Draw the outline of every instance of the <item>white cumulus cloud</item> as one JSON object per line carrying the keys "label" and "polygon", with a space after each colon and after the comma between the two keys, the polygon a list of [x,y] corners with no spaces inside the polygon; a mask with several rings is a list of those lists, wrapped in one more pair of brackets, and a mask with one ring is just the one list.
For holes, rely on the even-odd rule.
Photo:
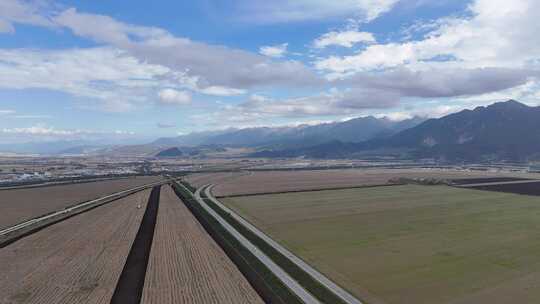
{"label": "white cumulus cloud", "polygon": [[12,134],[36,135],[52,135],[69,136],[79,134],[87,134],[91,132],[80,130],[68,130],[56,129],[51,127],[39,126],[31,126],[33,127],[17,128],[6,128],[0,129],[1,133]]}
{"label": "white cumulus cloud", "polygon": [[288,43],[284,43],[282,44],[271,46],[264,46],[260,48],[259,52],[263,55],[270,57],[276,58],[280,58],[284,56],[287,52]]}
{"label": "white cumulus cloud", "polygon": [[130,55],[124,51],[107,47],[98,47],[96,48],[61,50],[0,49],[0,88],[17,89],[28,89],[39,88],[65,92],[75,96],[93,99],[99,101],[97,107],[94,102],[94,107],[107,111],[119,112],[133,109],[136,104],[146,102],[155,89],[168,84],[163,80],[172,72],[168,68],[158,65],[147,64]]}
{"label": "white cumulus cloud", "polygon": [[119,140],[130,140],[134,139],[138,136],[135,132],[123,130],[104,131],[98,130],[74,129],[63,129],[45,125],[43,124],[32,125],[34,126],[24,127],[0,128],[0,143],[4,144],[9,143],[42,142],[72,140],[107,141],[116,142]]}
{"label": "white cumulus cloud", "polygon": [[30,1],[8,0],[2,0],[0,3],[0,33],[13,33],[15,30],[14,23],[53,27],[54,23],[48,18],[44,9],[46,2],[40,1]]}
{"label": "white cumulus cloud", "polygon": [[198,85],[202,87],[217,86],[246,89],[256,86],[281,85],[290,86],[304,86],[318,84],[321,80],[316,73],[301,62],[289,60],[285,61],[270,60],[268,57],[242,50],[216,45],[211,45],[176,36],[161,28],[134,25],[121,22],[108,16],[78,12],[75,8],[71,8],[64,11],[53,19],[56,23],[69,29],[75,34],[82,37],[89,38],[100,43],[105,43],[125,51],[144,62],[164,66],[176,72],[188,73],[190,77],[198,78]]}
{"label": "white cumulus cloud", "polygon": [[438,26],[426,35],[423,39],[403,42],[393,42],[385,44],[374,44],[354,55],[342,56],[331,56],[316,63],[317,69],[340,73],[347,73],[361,71],[366,71],[404,66],[416,69],[436,66],[443,69],[452,66],[456,68],[470,68],[503,67],[511,68],[524,67],[531,62],[540,60],[540,36],[536,34],[540,29],[540,2],[533,0],[517,0],[513,1],[497,0],[476,0],[467,8],[471,16],[463,17],[445,18],[439,22],[434,23]]}
{"label": "white cumulus cloud", "polygon": [[358,43],[364,42],[365,43],[372,43],[376,42],[375,38],[372,33],[366,32],[362,32],[354,30],[347,30],[338,32],[334,31],[325,34],[316,39],[313,44],[317,48],[323,48],[334,45],[350,48],[351,47]]}
{"label": "white cumulus cloud", "polygon": [[220,86],[210,86],[205,88],[199,89],[197,91],[204,94],[208,95],[219,96],[229,96],[242,95],[246,93],[246,90],[239,89]]}
{"label": "white cumulus cloud", "polygon": [[190,93],[185,91],[181,91],[173,89],[168,88],[166,89],[160,90],[158,93],[159,101],[161,104],[172,105],[187,105],[191,103],[192,99],[192,97]]}

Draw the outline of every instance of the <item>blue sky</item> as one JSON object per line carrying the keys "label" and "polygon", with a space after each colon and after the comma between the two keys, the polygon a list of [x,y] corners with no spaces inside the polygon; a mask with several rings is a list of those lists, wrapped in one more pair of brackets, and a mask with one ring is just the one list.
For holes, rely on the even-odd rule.
{"label": "blue sky", "polygon": [[0,0],[0,143],[63,140],[97,140],[143,142],[155,138],[205,130],[234,127],[275,126],[338,120],[367,115],[386,116],[392,119],[403,119],[417,115],[436,117],[467,108],[512,98],[537,106],[540,93],[538,82],[540,57],[539,23],[540,4],[533,0],[504,1],[500,0],[439,1],[431,0],[349,0],[335,1],[299,0],[104,1]]}

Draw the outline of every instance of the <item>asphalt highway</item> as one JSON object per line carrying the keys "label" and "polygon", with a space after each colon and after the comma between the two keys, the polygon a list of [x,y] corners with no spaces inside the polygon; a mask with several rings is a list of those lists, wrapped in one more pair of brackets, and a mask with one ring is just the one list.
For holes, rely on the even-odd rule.
{"label": "asphalt highway", "polygon": [[[212,216],[247,249],[253,254],[270,270],[293,292],[306,304],[317,304],[321,302],[306,290],[285,271],[280,267],[271,259],[260,250],[234,228],[202,200],[200,193],[202,187],[195,192],[194,196],[204,209]],[[179,184],[187,190],[184,186]]]}

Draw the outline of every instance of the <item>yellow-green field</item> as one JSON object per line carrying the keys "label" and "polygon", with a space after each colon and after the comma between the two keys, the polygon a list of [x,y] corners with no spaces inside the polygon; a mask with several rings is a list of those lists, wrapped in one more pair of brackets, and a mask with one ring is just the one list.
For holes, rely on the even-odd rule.
{"label": "yellow-green field", "polygon": [[369,303],[540,303],[540,198],[527,196],[453,188],[444,186],[418,186],[408,185],[361,189],[337,190],[251,196],[221,199],[227,204],[321,271]]}

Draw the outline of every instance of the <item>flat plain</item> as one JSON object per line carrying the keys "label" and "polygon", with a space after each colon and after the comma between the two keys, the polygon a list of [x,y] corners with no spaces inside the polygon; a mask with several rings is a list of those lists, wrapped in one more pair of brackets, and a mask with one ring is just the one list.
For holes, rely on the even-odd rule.
{"label": "flat plain", "polygon": [[224,198],[220,199],[315,267],[368,303],[536,303],[540,302],[540,197],[437,186],[404,185],[372,188],[291,193]]}
{"label": "flat plain", "polygon": [[188,183],[197,188],[207,184],[212,183],[217,184],[225,182],[228,180],[236,178],[248,174],[245,172],[221,172],[217,173],[196,173],[188,175],[185,179]]}
{"label": "flat plain", "polygon": [[65,220],[28,236],[0,250],[0,303],[110,303],[113,292],[138,229],[149,197],[150,190],[145,190]]}
{"label": "flat plain", "polygon": [[159,180],[160,177],[147,176],[143,177],[130,178],[66,185],[59,185],[25,189],[5,190],[0,190],[0,207],[2,211],[0,214],[0,229],[8,227],[27,220],[83,202],[117,192],[149,183]]}
{"label": "flat plain", "polygon": [[158,212],[155,234],[150,255],[143,292],[142,303],[170,304],[175,303],[232,303],[264,303],[259,296],[229,258],[205,231],[186,207],[174,193],[170,186],[163,186],[161,192],[160,206]]}
{"label": "flat plain", "polygon": [[[503,173],[495,173],[479,171],[468,171],[433,169],[341,169],[339,170],[311,170],[289,171],[261,171],[249,172],[246,174],[233,176],[225,180],[211,179],[211,177],[206,177],[206,183],[211,182],[218,185],[214,188],[214,193],[218,196],[222,196],[265,193],[320,189],[325,189],[371,185],[386,184],[391,179],[403,177],[410,178],[434,178],[441,179],[493,177],[499,176]],[[194,186],[199,186],[200,183]]]}

